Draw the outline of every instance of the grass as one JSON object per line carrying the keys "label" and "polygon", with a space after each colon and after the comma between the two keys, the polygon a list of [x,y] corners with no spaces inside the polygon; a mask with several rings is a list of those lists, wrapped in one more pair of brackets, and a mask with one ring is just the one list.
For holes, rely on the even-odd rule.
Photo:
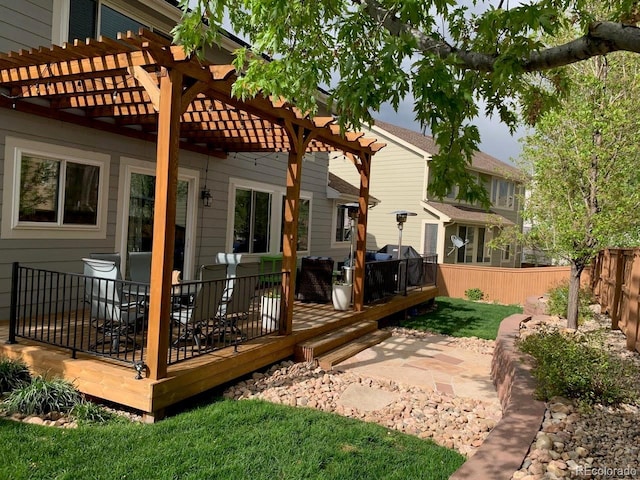
{"label": "grass", "polygon": [[401,326],[408,328],[458,337],[469,337],[474,336],[479,338],[492,340],[496,338],[500,322],[506,317],[515,313],[522,313],[522,307],[514,305],[507,306],[488,303],[481,303],[445,297],[436,297],[436,310],[401,322]]}
{"label": "grass", "polygon": [[380,426],[309,409],[294,408],[257,401],[239,401],[221,400],[177,415],[153,425],[123,424],[119,423],[70,429],[48,428],[0,419],[0,478],[23,479],[135,479],[139,478],[172,479],[361,479],[375,478],[396,479],[418,478],[447,479],[464,461],[464,457],[453,451],[436,445],[432,442],[386,429]]}

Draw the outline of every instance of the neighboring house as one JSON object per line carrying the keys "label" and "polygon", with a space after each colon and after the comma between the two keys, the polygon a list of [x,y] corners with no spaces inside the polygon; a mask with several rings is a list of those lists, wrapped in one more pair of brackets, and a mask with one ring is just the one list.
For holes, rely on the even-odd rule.
{"label": "neighboring house", "polygon": [[[53,118],[29,113],[36,103],[21,102],[10,89],[0,89],[0,142],[0,170],[3,174],[0,244],[0,319],[7,319],[10,300],[12,262],[18,261],[57,271],[82,271],[81,259],[93,252],[119,252],[125,263],[129,251],[151,251],[153,240],[153,221],[156,166],[156,144],[143,136],[156,125],[145,126],[145,112],[127,112],[114,104],[116,99],[134,95],[133,74],[112,78],[106,95],[103,105],[75,105],[79,90],[97,88],[91,75],[68,86],[75,94],[72,102],[63,94],[49,100]],[[285,147],[266,149],[242,146],[235,150],[232,135],[216,137],[209,131],[211,144],[223,146],[209,156],[204,148],[186,145],[180,150],[174,264],[184,279],[196,278],[199,265],[213,262],[217,252],[243,252],[243,261],[259,261],[261,256],[281,253],[288,157]],[[32,0],[28,1],[0,0],[0,52],[18,52],[61,44],[76,38],[116,37],[117,31],[135,31],[143,26],[164,39],[182,15],[175,1],[149,0]],[[353,201],[353,197],[328,189],[328,152],[317,149],[303,157],[297,256],[312,255],[342,257],[348,252],[348,242],[335,242],[333,216],[336,201]],[[231,36],[222,38],[221,48],[210,52],[215,63],[228,64],[232,58],[230,52],[242,43]],[[30,85],[28,95],[49,93],[50,84]],[[46,175],[48,187],[29,188]],[[227,124],[238,110],[226,107]],[[124,132],[130,124],[128,136],[117,135],[116,128]],[[87,118],[86,124],[99,128],[85,127],[76,118]],[[60,120],[75,117],[74,124]],[[133,139],[132,129],[142,133]],[[78,116],[76,107],[85,108]],[[41,72],[44,79],[52,72]],[[127,264],[120,266],[126,275]]]}
{"label": "neighboring house", "polygon": [[[398,243],[399,234],[393,212],[400,209],[414,212],[418,215],[408,217],[403,229],[402,245],[410,245],[423,254],[437,253],[439,263],[452,263],[506,267],[519,267],[521,262],[520,248],[515,245],[510,245],[502,249],[492,249],[487,245],[499,232],[499,228],[490,226],[499,224],[505,226],[522,225],[518,200],[521,186],[519,180],[521,173],[518,169],[484,153],[476,152],[470,170],[486,188],[489,193],[492,204],[490,211],[455,199],[457,191],[452,191],[445,199],[433,199],[428,196],[427,189],[430,179],[429,161],[438,149],[431,137],[401,127],[378,121],[367,133],[388,145],[373,158],[371,170],[371,193],[379,199],[380,205],[369,212],[367,235],[367,249],[371,250]],[[330,160],[330,171],[359,186],[359,178],[352,170],[351,162],[340,154]],[[454,235],[467,242],[458,249],[451,240]]]}

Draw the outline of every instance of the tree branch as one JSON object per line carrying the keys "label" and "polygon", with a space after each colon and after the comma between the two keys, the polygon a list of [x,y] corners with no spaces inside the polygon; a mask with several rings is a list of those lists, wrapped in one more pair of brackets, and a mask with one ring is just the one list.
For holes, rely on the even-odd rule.
{"label": "tree branch", "polygon": [[[575,63],[592,57],[618,51],[626,51],[640,53],[640,28],[633,25],[613,22],[594,22],[585,35],[568,43],[536,52],[532,52],[530,56],[522,59],[520,64],[525,72],[541,71]],[[383,8],[374,0],[354,0],[355,2],[365,6],[366,13],[381,24],[392,35],[409,34],[417,40],[418,50],[424,54],[435,54],[441,58],[456,57],[461,63],[462,68],[484,72],[492,72],[498,56],[491,54],[487,54],[465,50],[460,50],[444,41],[427,36],[419,30],[411,27],[401,21],[387,10]]]}

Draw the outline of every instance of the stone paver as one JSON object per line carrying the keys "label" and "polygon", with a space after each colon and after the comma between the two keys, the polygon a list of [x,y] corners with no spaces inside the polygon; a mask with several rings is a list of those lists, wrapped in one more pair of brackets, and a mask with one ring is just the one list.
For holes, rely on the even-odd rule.
{"label": "stone paver", "polygon": [[357,374],[362,376],[422,387],[455,396],[473,398],[487,402],[498,403],[498,397],[490,378],[491,364],[491,356],[460,348],[447,337],[436,335],[423,339],[417,339],[401,336],[394,336],[373,347],[367,349],[334,367],[338,370]]}

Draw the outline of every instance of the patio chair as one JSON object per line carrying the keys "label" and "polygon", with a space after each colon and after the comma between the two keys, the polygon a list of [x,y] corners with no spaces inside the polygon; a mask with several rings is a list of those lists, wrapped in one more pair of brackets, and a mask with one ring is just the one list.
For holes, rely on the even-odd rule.
{"label": "patio chair", "polygon": [[134,282],[148,284],[150,283],[151,263],[151,252],[129,252],[129,278]]}
{"label": "patio chair", "polygon": [[225,282],[218,280],[207,280],[200,284],[194,283],[187,283],[173,288],[186,288],[190,290],[193,288],[197,288],[194,301],[191,305],[182,305],[172,311],[171,318],[178,326],[179,335],[173,342],[174,347],[184,342],[185,349],[188,341],[192,340],[199,350],[202,345],[201,337],[206,337],[208,333],[206,328],[210,321],[215,320],[221,303],[225,286]]}
{"label": "patio chair", "polygon": [[112,351],[118,351],[123,339],[126,347],[129,342],[135,349],[139,347],[130,331],[135,330],[136,324],[143,316],[140,299],[136,297],[133,301],[122,294],[122,281],[118,279],[119,270],[113,261],[88,258],[83,258],[84,268],[84,274],[87,278],[85,285],[85,297],[91,306],[91,318],[102,322],[98,327],[102,335],[102,339],[89,347],[91,351],[97,349],[97,345],[104,345],[110,342]]}
{"label": "patio chair", "polygon": [[228,280],[223,300],[225,308],[220,311],[224,313],[218,318],[222,321],[226,331],[236,335],[243,336],[242,330],[238,327],[238,321],[247,319],[252,308],[252,303],[256,296],[256,292],[260,279],[260,269],[258,263],[241,264],[236,265],[236,277]]}
{"label": "patio chair", "polygon": [[117,269],[117,280],[123,280],[120,269],[121,265],[121,257],[119,252],[115,252],[113,253],[90,253],[89,257],[92,259],[102,260],[114,262]]}

